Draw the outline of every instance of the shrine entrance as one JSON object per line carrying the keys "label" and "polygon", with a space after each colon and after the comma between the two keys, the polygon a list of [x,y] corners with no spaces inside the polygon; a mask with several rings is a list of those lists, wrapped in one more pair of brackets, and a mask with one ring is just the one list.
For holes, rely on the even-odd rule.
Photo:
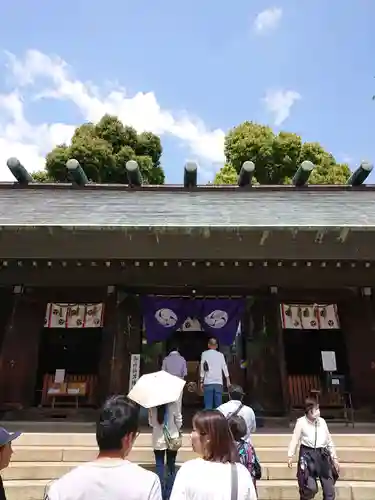
{"label": "shrine entrance", "polygon": [[183,396],[183,410],[184,420],[190,424],[192,414],[203,406],[203,396],[199,389],[199,367],[202,352],[207,349],[207,342],[210,337],[215,337],[219,343],[219,348],[226,358],[232,382],[237,384],[244,385],[245,374],[241,366],[243,355],[241,332],[240,326],[243,312],[243,299],[202,298],[182,299],[163,297],[157,297],[144,297],[142,302],[144,323],[142,338],[142,360],[141,373],[156,371],[161,368],[163,359],[170,351],[172,347],[177,346],[181,355],[185,358],[187,365],[187,371],[186,384]]}
{"label": "shrine entrance", "polygon": [[37,378],[35,397],[35,405],[44,407],[53,406],[79,406],[92,407],[96,405],[96,397],[102,341],[102,333],[104,310],[103,304],[62,304],[48,304],[46,314],[44,326],[40,336]]}
{"label": "shrine entrance", "polygon": [[324,304],[320,305],[314,304],[282,304],[280,308],[283,333],[285,360],[290,399],[292,408],[303,408],[305,398],[314,394],[319,398],[325,396],[327,406],[342,406],[342,394],[348,391],[349,368],[344,334],[340,326],[338,311],[336,304]]}

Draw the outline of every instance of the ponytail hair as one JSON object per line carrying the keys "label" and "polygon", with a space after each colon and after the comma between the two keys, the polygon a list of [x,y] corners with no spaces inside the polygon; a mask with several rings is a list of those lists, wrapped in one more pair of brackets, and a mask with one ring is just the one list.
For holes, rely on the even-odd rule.
{"label": "ponytail hair", "polygon": [[157,421],[159,425],[162,425],[164,423],[165,415],[167,409],[167,405],[165,404],[164,404],[157,407],[156,406],[157,416]]}

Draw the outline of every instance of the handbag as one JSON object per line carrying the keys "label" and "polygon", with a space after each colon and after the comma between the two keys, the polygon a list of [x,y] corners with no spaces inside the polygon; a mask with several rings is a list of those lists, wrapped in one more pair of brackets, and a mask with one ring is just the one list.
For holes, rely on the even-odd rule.
{"label": "handbag", "polygon": [[170,451],[177,451],[181,448],[182,444],[182,435],[180,431],[178,432],[178,436],[176,437],[171,437],[167,424],[166,420],[163,425],[163,432],[167,447]]}

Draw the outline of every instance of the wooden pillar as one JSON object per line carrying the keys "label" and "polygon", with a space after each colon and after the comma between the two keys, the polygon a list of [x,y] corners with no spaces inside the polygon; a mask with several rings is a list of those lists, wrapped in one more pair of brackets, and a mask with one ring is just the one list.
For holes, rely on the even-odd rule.
{"label": "wooden pillar", "polygon": [[39,350],[40,335],[44,325],[46,303],[31,292],[27,294],[20,294],[15,296],[12,314],[4,335],[0,359],[0,403],[3,408],[16,408],[20,409],[32,406],[34,402]]}
{"label": "wooden pillar", "polygon": [[372,412],[375,411],[374,395],[375,391],[375,313],[374,315],[375,302],[374,297],[368,296],[362,296],[358,296],[339,302],[338,307],[341,326],[345,336],[350,374],[349,379],[349,388],[352,392],[353,402],[354,406],[358,409],[368,410]]}
{"label": "wooden pillar", "polygon": [[118,292],[116,300],[109,303],[107,311],[108,317],[105,324],[105,333],[106,339],[103,345],[102,359],[101,364],[101,373],[103,377],[101,385],[101,397],[102,401],[112,394],[127,394],[129,387],[129,375],[131,354],[140,354],[141,341],[140,337],[142,321],[137,299],[131,296],[125,296],[122,292]]}
{"label": "wooden pillar", "polygon": [[276,294],[271,294],[269,301],[269,309],[270,313],[268,322],[271,330],[274,331],[277,339],[278,359],[282,399],[283,406],[283,410],[286,414],[290,412],[290,406],[288,386],[288,381],[285,354],[283,332],[280,314],[280,300]]}
{"label": "wooden pillar", "polygon": [[101,355],[99,365],[98,390],[97,399],[96,403],[101,406],[111,392],[110,386],[111,382],[111,375],[113,371],[113,350],[115,339],[117,332],[118,320],[117,316],[118,312],[117,301],[117,293],[115,292],[107,295],[104,312],[104,323],[102,336]]}
{"label": "wooden pillar", "polygon": [[275,306],[274,299],[269,297],[255,297],[253,305],[251,310],[252,320],[250,339],[247,346],[247,357],[248,363],[247,374],[248,386],[251,387],[250,392],[250,401],[257,404],[267,412],[275,414],[285,413],[282,385],[280,378],[280,352],[276,319]]}

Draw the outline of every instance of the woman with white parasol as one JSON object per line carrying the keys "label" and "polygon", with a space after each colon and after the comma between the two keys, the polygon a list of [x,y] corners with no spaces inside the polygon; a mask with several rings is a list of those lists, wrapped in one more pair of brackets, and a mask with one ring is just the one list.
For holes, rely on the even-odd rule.
{"label": "woman with white parasol", "polygon": [[[152,429],[152,439],[155,458],[156,470],[160,480],[164,499],[167,500],[170,495],[176,473],[175,466],[177,453],[182,444],[182,438],[180,430],[182,426],[182,415],[180,410],[179,401],[185,382],[185,381],[164,371],[154,372],[141,377],[130,392],[128,397],[142,406],[149,409],[149,424]],[[167,466],[167,477],[165,480],[165,461]]]}

